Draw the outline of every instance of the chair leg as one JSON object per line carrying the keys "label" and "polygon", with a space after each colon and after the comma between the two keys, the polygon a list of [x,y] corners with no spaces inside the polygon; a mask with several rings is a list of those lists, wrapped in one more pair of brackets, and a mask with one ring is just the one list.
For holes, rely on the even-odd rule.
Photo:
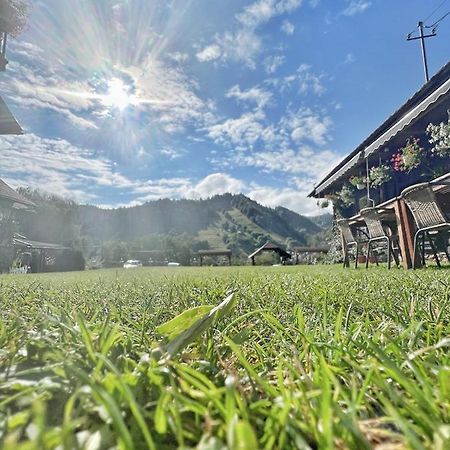
{"label": "chair leg", "polygon": [[396,252],[392,243],[391,241],[392,256],[393,255],[397,268],[399,265],[399,258],[397,252]]}
{"label": "chair leg", "polygon": [[440,268],[441,266],[437,253],[436,248],[428,232],[426,232],[426,236],[430,244],[431,248],[433,252],[434,258],[438,267]]}
{"label": "chair leg", "polygon": [[370,239],[367,244],[366,262],[366,265],[365,266],[367,270],[369,264],[369,260],[370,254],[371,244]]}
{"label": "chair leg", "polygon": [[448,242],[447,242],[444,248],[445,253],[448,261],[450,262],[450,255],[448,251],[448,245],[447,247]]}
{"label": "chair leg", "polygon": [[420,231],[417,231],[414,236],[413,253],[413,261],[412,259],[413,267],[413,271],[416,267],[416,254],[417,246],[418,242],[417,242]]}
{"label": "chair leg", "polygon": [[425,234],[423,231],[422,236],[422,265],[424,266],[426,265],[425,258]]}
{"label": "chair leg", "polygon": [[388,258],[388,271],[391,267],[391,257],[392,259],[391,250],[391,243],[389,238],[388,237],[386,238],[387,242]]}
{"label": "chair leg", "polygon": [[355,264],[355,269],[357,269],[358,265],[359,249],[359,244],[356,244],[356,249]]}

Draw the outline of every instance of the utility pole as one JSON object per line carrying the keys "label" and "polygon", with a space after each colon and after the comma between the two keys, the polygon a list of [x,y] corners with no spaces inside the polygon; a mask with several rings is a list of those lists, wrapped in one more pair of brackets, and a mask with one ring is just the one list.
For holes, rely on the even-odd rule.
{"label": "utility pole", "polygon": [[425,81],[428,82],[429,80],[429,76],[427,58],[425,44],[425,39],[427,38],[436,36],[435,29],[436,28],[433,28],[431,34],[425,35],[424,36],[423,30],[424,26],[422,21],[418,21],[419,36],[417,37],[411,37],[412,33],[408,34],[407,39],[408,41],[421,39],[421,46],[423,62],[425,78]]}

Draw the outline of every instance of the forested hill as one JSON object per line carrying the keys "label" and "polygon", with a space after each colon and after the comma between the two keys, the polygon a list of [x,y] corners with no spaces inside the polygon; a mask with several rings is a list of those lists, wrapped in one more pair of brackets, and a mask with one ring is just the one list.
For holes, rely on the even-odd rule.
{"label": "forested hill", "polygon": [[224,194],[203,200],[172,200],[166,199],[149,202],[139,206],[113,209],[103,209],[93,206],[80,205],[36,192],[20,190],[37,204],[37,210],[32,216],[32,220],[22,220],[21,232],[31,239],[74,245],[77,242],[95,244],[114,241],[139,243],[138,247],[148,249],[158,244],[154,237],[173,236],[182,236],[194,249],[205,248],[211,249],[228,247],[236,253],[247,253],[268,240],[271,240],[285,246],[306,244],[324,229],[308,218],[282,207],[274,209],[263,206],[243,195]]}

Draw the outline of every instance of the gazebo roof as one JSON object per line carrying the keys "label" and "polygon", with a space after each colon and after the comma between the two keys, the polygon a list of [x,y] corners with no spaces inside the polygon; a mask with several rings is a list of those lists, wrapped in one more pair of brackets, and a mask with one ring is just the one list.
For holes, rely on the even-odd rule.
{"label": "gazebo roof", "polygon": [[206,250],[200,250],[197,252],[198,256],[227,256],[232,254],[232,251],[228,249],[210,249]]}
{"label": "gazebo roof", "polygon": [[13,245],[24,247],[29,249],[46,250],[66,250],[71,248],[59,244],[51,243],[47,243],[38,241],[30,240],[27,238],[19,235],[15,235],[13,239]]}
{"label": "gazebo roof", "polygon": [[258,249],[248,256],[248,258],[252,258],[261,253],[265,251],[273,251],[277,253],[282,257],[291,258],[291,254],[279,246],[268,241],[262,246]]}
{"label": "gazebo roof", "polygon": [[0,96],[0,135],[20,135],[24,133],[22,129],[13,115],[2,98]]}
{"label": "gazebo roof", "polygon": [[8,185],[2,180],[0,178],[0,199],[9,203],[11,207],[16,209],[20,209],[24,207],[35,207],[36,205],[30,200],[29,200],[17,192]]}
{"label": "gazebo roof", "polygon": [[354,150],[347,156],[335,167],[331,171],[327,176],[320,181],[309,195],[309,197],[317,197],[331,185],[349,172],[354,167],[363,160],[380,151],[384,144],[404,129],[409,126],[416,120],[432,105],[443,99],[450,94],[450,61],[426,83],[408,100],[373,132]]}

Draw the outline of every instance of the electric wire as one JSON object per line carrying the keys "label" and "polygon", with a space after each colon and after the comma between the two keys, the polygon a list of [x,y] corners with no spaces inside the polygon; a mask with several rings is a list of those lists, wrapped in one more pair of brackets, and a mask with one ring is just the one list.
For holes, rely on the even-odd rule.
{"label": "electric wire", "polygon": [[[439,10],[450,0],[443,0],[423,21],[424,23],[429,19]],[[417,32],[417,29],[415,28],[406,36],[410,37],[415,33]],[[437,23],[438,23],[450,13],[449,11],[443,18],[442,18],[437,21]],[[434,26],[432,25],[428,26],[425,27],[427,28],[431,28]]]}

